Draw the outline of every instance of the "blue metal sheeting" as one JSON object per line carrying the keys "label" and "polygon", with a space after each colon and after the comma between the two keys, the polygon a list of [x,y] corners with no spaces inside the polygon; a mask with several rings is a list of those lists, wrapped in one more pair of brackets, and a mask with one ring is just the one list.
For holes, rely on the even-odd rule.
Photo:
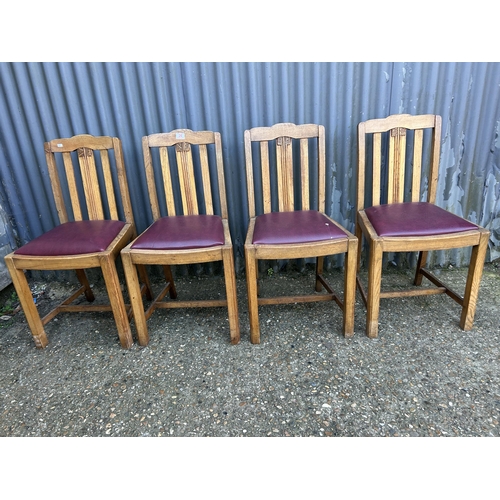
{"label": "blue metal sheeting", "polygon": [[[230,220],[238,271],[243,270],[243,246],[247,224],[247,208],[243,137],[244,129],[284,122],[324,124],[327,136],[327,211],[351,231],[354,227],[357,122],[396,113],[435,113],[444,117],[438,202],[442,206],[492,230],[488,261],[500,256],[500,63],[495,63],[219,63],[5,63],[0,63],[0,203],[11,226],[8,232],[17,238],[11,245],[21,245],[58,224],[42,144],[48,140],[83,133],[118,136],[122,141],[138,231],[145,229],[151,220],[141,149],[141,136],[181,128],[219,131],[222,135]],[[432,265],[466,265],[468,257],[467,250],[434,253]]]}

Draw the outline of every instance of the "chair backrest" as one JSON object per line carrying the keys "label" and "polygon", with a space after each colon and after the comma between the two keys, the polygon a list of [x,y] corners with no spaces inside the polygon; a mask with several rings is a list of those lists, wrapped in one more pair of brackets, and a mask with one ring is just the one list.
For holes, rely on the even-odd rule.
{"label": "chair backrest", "polygon": [[[133,224],[133,215],[124,164],[122,146],[120,139],[113,137],[83,134],[67,138],[55,139],[44,144],[46,158],[57,210],[61,224],[70,220],[80,221],[84,219],[93,220],[101,220],[105,219],[122,220]],[[68,194],[70,203],[65,203],[65,197],[64,193]],[[60,172],[66,174],[62,177],[66,182],[61,182]],[[58,169],[59,158],[62,158],[62,166]],[[71,205],[71,214],[69,214],[67,205]],[[122,210],[124,215],[119,217]]]}
{"label": "chair backrest", "polygon": [[[172,216],[178,215],[219,214],[224,219],[228,218],[223,165],[221,138],[220,133],[209,131],[194,131],[187,129],[179,129],[166,133],[153,134],[142,138],[142,144],[152,215],[155,220],[162,216],[155,178],[155,171],[159,171],[158,175],[162,182],[167,215]],[[155,164],[159,164],[159,168],[155,168]],[[158,154],[154,155],[155,150]]]}
{"label": "chair backrest", "polygon": [[[374,119],[359,123],[358,128],[358,166],[357,211],[367,206],[374,206],[384,203],[393,203],[425,201],[435,203],[440,150],[441,130],[441,117],[437,115],[418,115],[400,114],[381,119]],[[368,184],[371,177],[371,193],[365,191],[365,184]],[[370,197],[365,201],[365,194]]]}
{"label": "chair backrest", "polygon": [[[246,130],[244,134],[249,212],[249,217],[254,217],[256,213],[269,213],[273,211],[315,210],[324,211],[325,203],[325,137],[324,126],[315,124],[296,125],[292,123],[281,123],[268,127],[258,127]],[[260,161],[253,162],[255,156],[259,157]]]}

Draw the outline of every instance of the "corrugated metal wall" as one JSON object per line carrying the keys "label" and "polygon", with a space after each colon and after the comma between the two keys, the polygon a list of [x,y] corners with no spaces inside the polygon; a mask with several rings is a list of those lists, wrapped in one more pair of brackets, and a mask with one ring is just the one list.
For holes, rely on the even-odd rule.
{"label": "corrugated metal wall", "polygon": [[[218,130],[222,135],[230,220],[238,270],[243,270],[243,248],[247,219],[243,134],[245,129],[282,122],[324,124],[327,136],[328,212],[351,231],[354,226],[356,146],[356,128],[359,121],[400,113],[434,113],[443,116],[441,172],[438,194],[439,204],[492,230],[488,260],[500,257],[500,63],[315,63],[0,63],[0,203],[18,241],[8,243],[22,245],[58,223],[43,151],[43,141],[82,133],[119,136],[122,140],[136,222],[139,231],[146,228],[151,220],[141,152],[141,136],[181,128]],[[467,251],[435,254],[432,264],[467,264]]]}

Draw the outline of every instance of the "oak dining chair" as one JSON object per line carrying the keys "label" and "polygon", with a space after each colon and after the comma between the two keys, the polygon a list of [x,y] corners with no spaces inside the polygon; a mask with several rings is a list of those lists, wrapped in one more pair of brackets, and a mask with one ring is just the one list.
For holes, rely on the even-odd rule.
{"label": "oak dining chair", "polygon": [[[120,252],[136,235],[126,175],[121,140],[115,137],[82,134],[67,138],[54,139],[44,145],[51,183],[60,224],[29,242],[4,258],[37,348],[44,348],[49,343],[44,326],[60,312],[112,311],[122,347],[129,348],[133,342],[129,321],[129,309],[125,304],[115,262]],[[35,304],[25,272],[27,270],[74,270],[81,286],[66,299],[41,318]],[[98,305],[74,302],[83,296],[91,304],[95,299],[85,270],[91,268],[101,268],[110,303]],[[142,293],[152,298],[147,276],[142,267],[139,271],[143,279]]]}
{"label": "oak dining chair", "polygon": [[[126,279],[132,306],[139,345],[146,346],[149,341],[147,321],[156,309],[199,307],[226,307],[228,312],[230,343],[237,344],[240,340],[240,334],[233,250],[228,219],[221,137],[220,133],[211,131],[194,131],[187,129],[178,129],[170,132],[153,134],[142,138],[143,155],[153,221],[149,227],[121,252]],[[171,266],[206,263],[222,261],[225,284],[225,298],[192,300],[179,300]],[[165,283],[162,289],[150,304],[144,304],[140,292],[140,285],[137,267],[142,265],[147,266],[157,265],[163,268]]]}
{"label": "oak dining chair", "polygon": [[[347,337],[352,336],[354,331],[354,314],[357,243],[357,238],[325,213],[325,126],[314,124],[297,125],[292,123],[279,123],[269,127],[256,127],[245,131],[244,138],[247,178],[249,222],[245,245],[246,274],[251,342],[255,344],[260,343],[259,306],[322,301],[335,301],[343,313],[342,332]],[[314,292],[304,295],[265,297],[259,296],[259,260],[284,260],[314,258],[316,264]],[[324,256],[343,254],[345,268],[343,298],[334,291],[323,275]]]}
{"label": "oak dining chair", "polygon": [[[421,115],[397,114],[385,118],[368,120],[358,124],[358,157],[356,234],[360,243],[358,254],[358,270],[361,266],[361,243],[364,236],[369,248],[367,289],[358,274],[357,283],[367,310],[366,333],[371,338],[378,337],[380,299],[422,295],[447,294],[461,306],[460,328],[467,331],[472,327],[489,236],[489,231],[457,215],[438,206],[436,202],[439,169],[441,134],[441,117],[433,114]],[[457,293],[442,281],[426,265],[429,251],[472,247],[465,290],[463,295]],[[404,290],[381,290],[384,252],[418,252],[418,257],[414,279],[414,287],[406,286]],[[424,276],[432,286],[421,287]]]}

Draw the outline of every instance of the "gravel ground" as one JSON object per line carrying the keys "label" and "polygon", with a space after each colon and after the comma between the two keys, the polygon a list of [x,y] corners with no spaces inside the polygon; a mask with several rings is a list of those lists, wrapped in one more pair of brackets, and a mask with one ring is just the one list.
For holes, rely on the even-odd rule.
{"label": "gravel ground", "polygon": [[[50,345],[44,350],[36,350],[22,311],[0,324],[0,436],[360,436],[500,436],[500,330],[498,313],[500,306],[500,268],[488,263],[484,272],[474,327],[469,333],[458,328],[459,306],[446,296],[382,300],[379,337],[375,341],[364,336],[364,308],[357,294],[355,337],[346,340],[340,333],[341,311],[335,303],[302,304],[260,307],[261,345],[249,343],[245,280],[238,280],[242,340],[238,346],[230,345],[226,309],[157,310],[149,321],[151,342],[145,349],[135,344],[129,351],[120,348],[111,313],[61,314],[46,327]],[[264,277],[261,288],[264,295],[273,290],[302,291],[313,285],[311,273],[286,272]],[[213,290],[223,290],[222,277],[177,279],[179,296],[213,296]],[[68,291],[69,285],[58,282],[32,282],[42,314]],[[440,271],[459,291],[465,281],[466,269]],[[395,271],[385,273],[386,284],[408,284],[411,272]],[[342,274],[332,271],[327,278],[339,290]],[[4,304],[13,291],[9,288],[2,293]],[[97,296],[103,284],[94,285]]]}
{"label": "gravel ground", "polygon": [[[249,343],[245,281],[237,279],[242,337],[239,345],[231,346],[225,309],[157,310],[149,321],[150,345],[124,350],[120,347],[111,313],[61,314],[46,326],[50,345],[44,350],[36,350],[22,311],[15,313],[16,299],[11,286],[0,293],[0,418],[2,489],[11,492],[6,498],[62,498],[94,495],[98,483],[100,495],[111,498],[164,497],[165,481],[186,485],[174,498],[238,493],[240,498],[298,498],[331,495],[339,488],[358,499],[378,494],[387,499],[414,498],[497,498],[497,441],[479,438],[499,436],[500,382],[500,266],[487,263],[484,272],[474,327],[469,333],[458,329],[459,306],[446,296],[382,300],[378,340],[370,340],[364,334],[365,311],[357,294],[355,336],[347,340],[340,334],[341,310],[333,303],[260,307],[261,345]],[[261,293],[300,293],[313,286],[312,273],[286,272],[263,276]],[[221,277],[177,278],[179,297],[212,297],[225,288]],[[61,300],[71,287],[66,282],[30,282],[42,315]],[[172,440],[13,440],[8,437],[64,437],[169,436]],[[383,275],[387,287],[411,282],[411,272],[390,270]],[[440,273],[460,291],[465,283],[466,269],[446,269]],[[277,440],[182,440],[186,437],[283,437]],[[398,440],[319,440],[311,437],[404,437]],[[411,437],[477,437],[472,440],[415,440]],[[327,276],[334,288],[341,289],[342,275],[334,271]],[[95,296],[106,299],[100,279],[94,285]],[[245,487],[245,478],[258,479]],[[311,439],[287,440],[287,436]]]}

